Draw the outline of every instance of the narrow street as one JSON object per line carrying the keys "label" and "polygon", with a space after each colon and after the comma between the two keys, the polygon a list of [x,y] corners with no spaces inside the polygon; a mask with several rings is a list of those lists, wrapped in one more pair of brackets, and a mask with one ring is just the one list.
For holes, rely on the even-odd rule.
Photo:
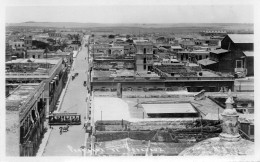
{"label": "narrow street", "polygon": [[[71,70],[71,74],[77,73],[79,74],[73,81],[71,80],[68,85],[68,88],[65,94],[64,99],[59,112],[76,113],[81,114],[81,125],[74,125],[70,126],[68,132],[63,132],[60,136],[59,127],[61,126],[53,126],[53,129],[51,133],[44,151],[43,156],[82,156],[82,152],[80,147],[84,145],[85,136],[85,132],[83,128],[84,120],[85,122],[87,104],[86,103],[87,92],[87,88],[83,86],[83,82],[87,80],[87,62],[88,50],[83,43],[81,50],[74,61],[74,69]],[[88,36],[85,36],[84,38],[88,39]]]}

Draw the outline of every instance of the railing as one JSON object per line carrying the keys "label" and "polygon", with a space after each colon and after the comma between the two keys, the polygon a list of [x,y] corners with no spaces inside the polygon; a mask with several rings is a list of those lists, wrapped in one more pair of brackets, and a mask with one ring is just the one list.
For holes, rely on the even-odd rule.
{"label": "railing", "polygon": [[41,76],[43,75],[46,76],[44,75],[48,76],[48,73],[6,73],[6,76]]}
{"label": "railing", "polygon": [[94,77],[93,76],[92,81],[96,82],[103,81],[127,81],[125,82],[130,81],[136,82],[141,81],[167,81],[165,82],[174,81],[234,81],[234,78],[232,77],[135,77],[131,78],[125,77],[120,77],[116,78],[110,77]]}

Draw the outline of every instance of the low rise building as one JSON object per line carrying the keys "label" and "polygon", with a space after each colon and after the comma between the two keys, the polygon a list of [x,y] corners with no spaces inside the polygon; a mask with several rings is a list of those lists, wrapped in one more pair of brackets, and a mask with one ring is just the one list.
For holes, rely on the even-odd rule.
{"label": "low rise building", "polygon": [[44,58],[43,54],[44,56],[44,50],[42,49],[34,49],[32,50],[27,50],[27,58],[42,59]]}
{"label": "low rise building", "polygon": [[57,58],[41,59],[19,59],[6,62],[6,83],[8,84],[12,84],[35,83],[39,83],[43,81],[45,83],[44,90],[44,99],[46,103],[47,107],[46,115],[50,113],[48,112],[53,112],[56,108],[56,104],[58,100],[60,94],[65,85],[68,78],[68,74],[67,69],[63,63],[63,58],[59,58],[55,57]]}
{"label": "low rise building", "polygon": [[43,82],[36,84],[22,84],[17,87],[6,99],[6,156],[35,156],[38,147],[41,142],[41,138],[43,137],[44,131],[44,126],[45,114],[46,108],[44,100],[44,83]]}
{"label": "low rise building", "polygon": [[253,34],[228,34],[221,42],[221,49],[210,51],[210,56],[209,58],[212,62],[209,64],[202,64],[205,68],[210,69],[215,71],[231,73],[235,74],[239,76],[253,76],[254,74],[254,54],[253,47],[254,45]]}

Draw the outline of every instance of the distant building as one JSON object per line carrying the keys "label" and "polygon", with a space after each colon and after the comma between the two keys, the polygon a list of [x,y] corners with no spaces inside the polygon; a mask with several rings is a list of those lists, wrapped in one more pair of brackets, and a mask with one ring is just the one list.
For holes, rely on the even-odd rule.
{"label": "distant building", "polygon": [[171,49],[169,49],[173,52],[177,52],[176,53],[183,50],[181,46],[171,46]]}
{"label": "distant building", "polygon": [[48,35],[49,33],[49,37],[61,37],[62,36],[60,32],[49,32]]}
{"label": "distant building", "polygon": [[17,87],[6,99],[6,156],[35,156],[37,149],[39,146],[44,133],[44,126],[45,114],[46,108],[44,100],[44,83],[42,82],[38,84],[22,84]]}
{"label": "distant building", "polygon": [[254,75],[254,53],[253,49],[254,44],[253,39],[253,34],[229,34],[222,40],[221,45],[221,49],[210,51],[209,63],[203,64],[205,63],[200,63],[198,64],[202,64],[204,68],[207,68],[216,71],[230,73],[236,74],[240,75],[245,76],[245,75],[250,76]]}
{"label": "distant building", "polygon": [[150,42],[138,42],[135,44],[136,48],[136,65],[137,71],[149,71],[151,68],[153,64],[153,44]]}
{"label": "distant building", "polygon": [[31,49],[32,47],[32,36],[29,36],[24,38],[24,44],[26,48],[27,46],[27,49]]}
{"label": "distant building", "polygon": [[27,58],[42,59],[44,54],[44,50],[42,49],[35,49],[33,50],[27,50]]}
{"label": "distant building", "polygon": [[15,42],[11,42],[10,44],[12,47],[12,52],[13,50],[12,54],[13,52],[12,56],[16,56],[16,58],[25,58],[26,54],[26,48],[24,42],[25,41],[13,41]]}
{"label": "distant building", "polygon": [[207,59],[209,56],[210,51],[209,53],[209,51],[201,50],[196,50],[192,51],[181,51],[177,52],[177,59],[180,61],[184,61],[195,62],[195,63],[200,60],[205,59]]}
{"label": "distant building", "polygon": [[124,46],[113,46],[109,48],[108,53],[109,56],[120,56],[124,55]]}
{"label": "distant building", "polygon": [[204,36],[226,36],[228,34],[227,31],[217,31],[215,30],[211,31],[207,30],[209,31],[201,31],[200,34]]}
{"label": "distant building", "polygon": [[170,36],[166,37],[162,36],[160,37],[159,37],[155,39],[157,44],[168,44],[174,41],[176,39],[173,37],[168,37]]}
{"label": "distant building", "polygon": [[195,46],[195,42],[192,40],[188,40],[186,39],[184,40],[179,43],[182,48],[185,49],[193,49],[193,46]]}

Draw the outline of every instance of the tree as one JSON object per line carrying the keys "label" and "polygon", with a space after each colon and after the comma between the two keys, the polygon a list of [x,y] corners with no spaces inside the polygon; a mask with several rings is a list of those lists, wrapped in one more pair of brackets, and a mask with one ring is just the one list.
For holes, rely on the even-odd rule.
{"label": "tree", "polygon": [[108,38],[110,39],[114,39],[115,37],[115,35],[109,35]]}
{"label": "tree", "polygon": [[129,43],[133,43],[133,40],[129,39],[127,39],[126,42]]}
{"label": "tree", "polygon": [[35,40],[32,41],[32,46],[36,46],[36,48],[45,49],[48,47],[49,49],[50,45],[44,42],[39,41]]}

